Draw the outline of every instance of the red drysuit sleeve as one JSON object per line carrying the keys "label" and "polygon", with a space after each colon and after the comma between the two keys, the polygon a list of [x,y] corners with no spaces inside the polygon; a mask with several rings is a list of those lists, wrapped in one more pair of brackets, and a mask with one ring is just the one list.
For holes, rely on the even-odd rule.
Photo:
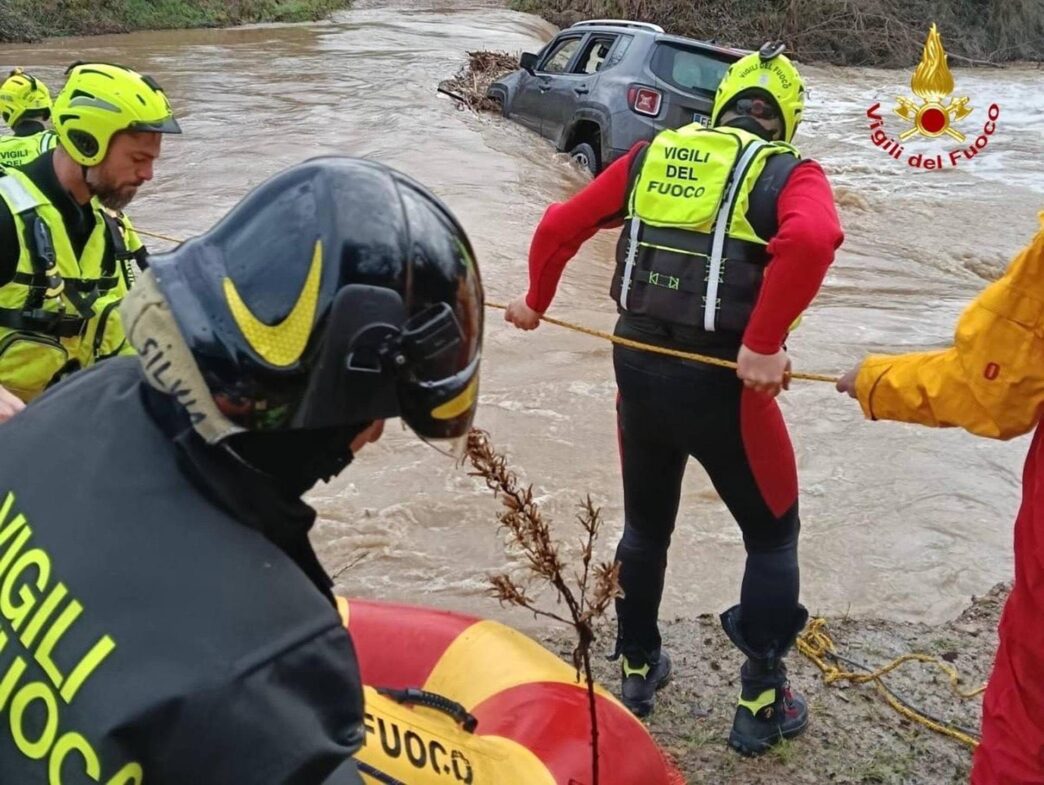
{"label": "red drysuit sleeve", "polygon": [[542,314],[550,306],[563,270],[582,245],[600,229],[620,226],[623,221],[626,203],[628,176],[633,159],[647,143],[643,141],[637,144],[624,156],[618,159],[583,189],[566,202],[553,204],[548,207],[534,234],[529,251],[529,288],[525,303],[531,308]]}
{"label": "red drysuit sleeve", "polygon": [[829,182],[818,163],[810,160],[801,163],[795,168],[779,196],[777,207],[777,233],[767,245],[771,260],[766,269],[761,290],[742,342],[750,349],[761,354],[773,354],[781,348],[790,326],[809,305],[819,289],[838,248],[844,240]]}
{"label": "red drysuit sleeve", "polygon": [[[806,161],[796,168],[781,193],[777,209],[779,230],[767,248],[773,259],[766,271],[764,284],[743,341],[753,351],[772,353],[780,348],[790,325],[808,305],[818,290],[843,236],[834,206],[831,189],[821,168],[814,161]],[[542,314],[550,306],[564,267],[584,243],[600,229],[621,226],[624,217],[628,177],[633,159],[647,143],[641,141],[570,200],[553,204],[546,211],[533,236],[529,254],[529,289],[526,300],[528,306]]]}

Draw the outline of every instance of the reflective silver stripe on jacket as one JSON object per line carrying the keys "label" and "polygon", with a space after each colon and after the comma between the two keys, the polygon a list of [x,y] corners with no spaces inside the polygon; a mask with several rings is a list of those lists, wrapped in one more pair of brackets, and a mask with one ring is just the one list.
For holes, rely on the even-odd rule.
{"label": "reflective silver stripe on jacket", "polygon": [[622,308],[626,310],[628,306],[628,298],[632,283],[633,271],[638,249],[638,238],[640,226],[640,221],[636,215],[631,220],[631,225],[628,239],[629,243],[626,258],[620,295],[620,303]]}
{"label": "reflective silver stripe on jacket", "polygon": [[740,184],[746,179],[746,172],[754,157],[761,148],[768,144],[757,139],[746,148],[733,169],[728,193],[719,210],[716,220],[709,263],[708,282],[704,312],[704,329],[709,332],[715,331],[715,321],[718,289],[721,270],[723,246],[727,235],[729,220],[733,203]]}
{"label": "reflective silver stripe on jacket", "polygon": [[14,213],[22,213],[34,209],[41,204],[24,186],[15,175],[0,176],[0,190]]}

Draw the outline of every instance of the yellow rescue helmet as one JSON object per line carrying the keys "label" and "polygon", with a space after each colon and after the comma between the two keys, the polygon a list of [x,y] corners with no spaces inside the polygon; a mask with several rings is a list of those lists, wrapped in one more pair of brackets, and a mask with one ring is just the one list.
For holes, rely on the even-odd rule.
{"label": "yellow rescue helmet", "polygon": [[801,77],[791,60],[782,54],[785,47],[781,42],[770,42],[763,45],[759,51],[749,54],[731,65],[717,88],[711,119],[711,126],[717,125],[721,116],[730,103],[746,94],[762,93],[770,97],[778,109],[783,125],[782,140],[790,142],[802,118],[805,98],[805,88]]}
{"label": "yellow rescue helmet", "polygon": [[165,94],[160,86],[151,78],[119,65],[77,62],[67,69],[68,80],[55,100],[52,112],[53,123],[63,149],[78,163],[84,166],[95,166],[104,159],[114,135],[122,131],[168,133],[181,133]]}
{"label": "yellow rescue helmet", "polygon": [[15,68],[0,86],[0,114],[6,124],[12,128],[26,117],[38,118],[44,120],[49,116],[52,104],[50,94],[46,85],[41,81],[19,68]]}

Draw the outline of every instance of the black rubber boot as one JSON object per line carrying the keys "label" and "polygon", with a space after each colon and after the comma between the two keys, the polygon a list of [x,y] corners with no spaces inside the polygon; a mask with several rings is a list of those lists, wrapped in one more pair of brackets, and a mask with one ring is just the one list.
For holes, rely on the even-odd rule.
{"label": "black rubber boot", "polygon": [[655,693],[669,682],[672,674],[672,663],[666,651],[661,651],[657,658],[629,658],[626,654],[621,657],[622,669],[621,700],[628,709],[638,717],[646,717],[652,712],[655,702]]}
{"label": "black rubber boot", "polygon": [[739,606],[734,606],[720,616],[728,638],[749,658],[741,669],[741,691],[728,744],[745,756],[760,755],[784,739],[793,738],[803,733],[808,724],[807,704],[803,697],[791,690],[787,677],[786,667],[782,660],[807,622],[808,614],[806,609],[800,605],[794,620],[792,631],[784,641],[776,643],[764,650],[755,650],[747,642],[741,631]]}

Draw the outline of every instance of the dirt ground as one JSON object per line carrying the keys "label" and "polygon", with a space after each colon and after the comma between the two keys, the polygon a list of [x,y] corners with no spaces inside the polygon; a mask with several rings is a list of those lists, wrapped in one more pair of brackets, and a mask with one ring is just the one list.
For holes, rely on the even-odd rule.
{"label": "dirt ground", "polygon": [[[738,673],[742,658],[726,638],[715,615],[703,615],[693,619],[673,619],[662,624],[664,645],[671,653],[675,668],[673,681],[660,694],[648,727],[661,746],[673,757],[689,784],[728,785],[810,784],[948,785],[968,782],[971,748],[905,719],[886,704],[872,685],[824,685],[819,668],[795,650],[788,659],[792,686],[808,698],[811,720],[806,734],[757,759],[745,759],[727,747],[726,740],[739,690]],[[827,619],[827,628],[841,655],[876,668],[905,653],[918,652],[946,659],[959,671],[961,689],[969,690],[985,682],[995,653],[997,621],[1010,587],[999,583],[983,597],[975,598],[956,620],[936,626],[871,619]],[[903,700],[936,717],[978,733],[982,697],[964,700],[952,694],[947,676],[930,664],[908,663],[884,678],[888,687]],[[614,690],[618,688],[618,666],[602,656],[612,643],[614,631],[606,625],[597,644],[596,679]],[[544,643],[567,659],[572,648],[566,633],[546,637]]]}

